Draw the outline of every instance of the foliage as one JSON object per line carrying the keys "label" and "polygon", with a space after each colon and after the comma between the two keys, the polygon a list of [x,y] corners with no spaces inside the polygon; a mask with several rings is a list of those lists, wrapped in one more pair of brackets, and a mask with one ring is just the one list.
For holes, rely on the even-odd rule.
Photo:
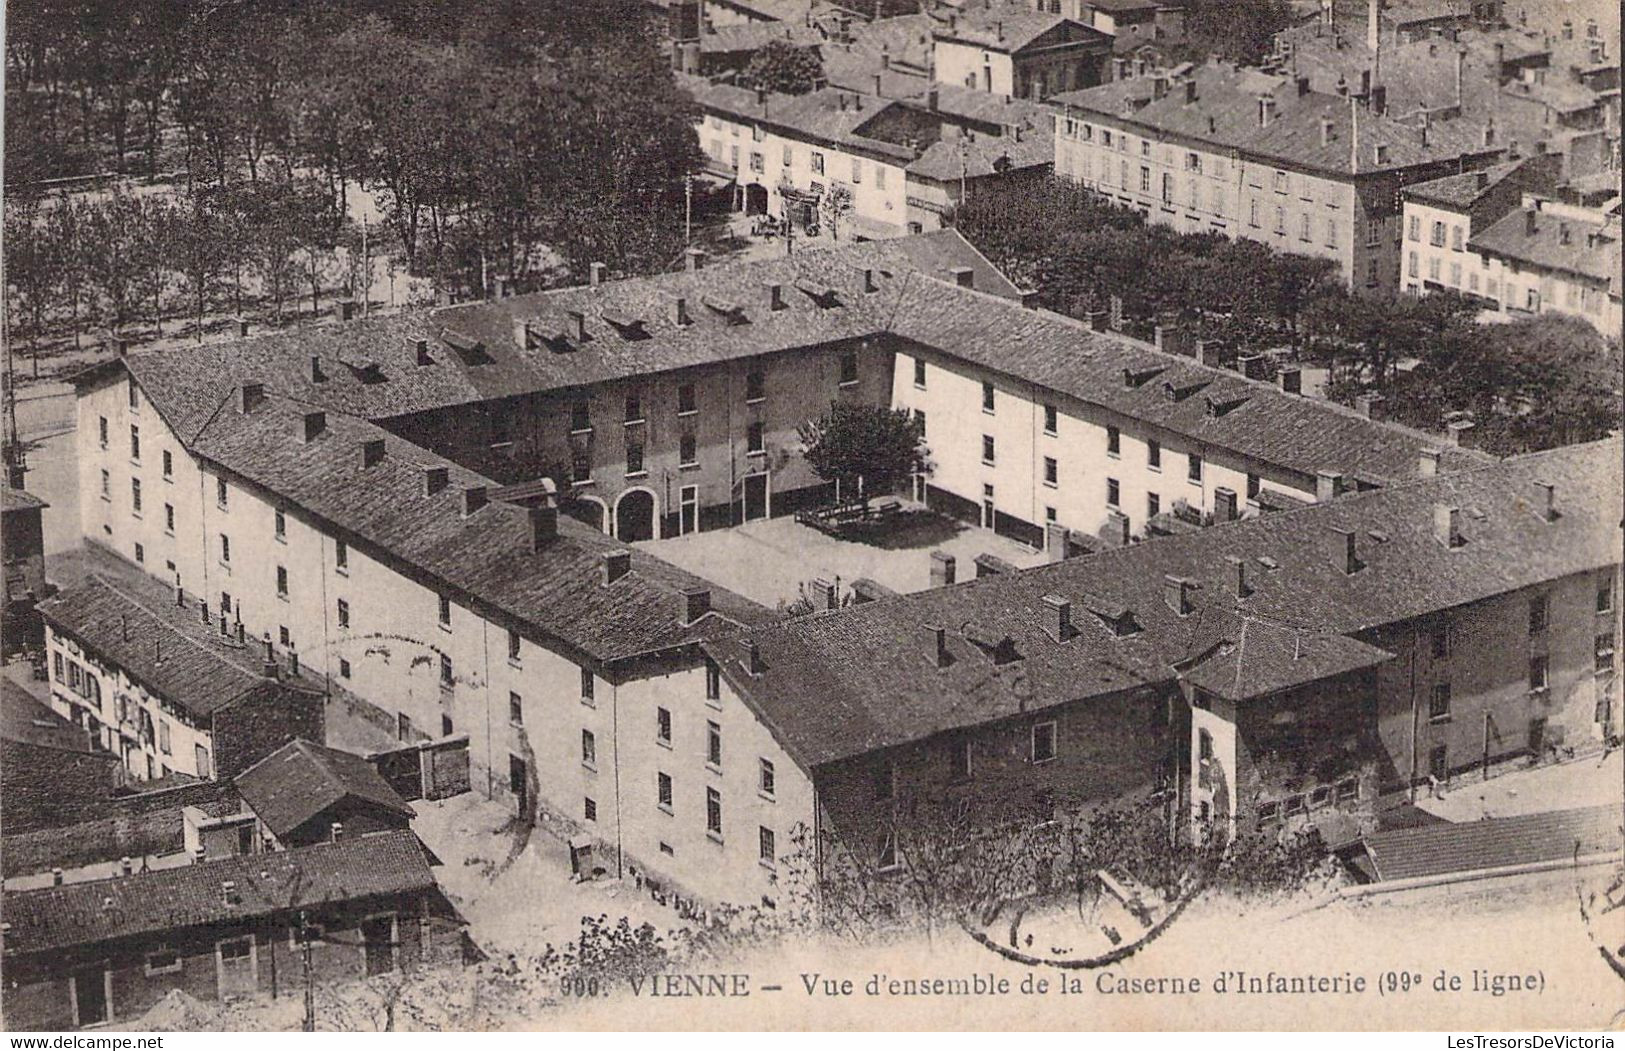
{"label": "foliage", "polygon": [[874,405],[836,401],[824,415],[799,427],[799,436],[804,448],[804,458],[820,478],[838,483],[843,492],[855,495],[862,487],[864,507],[871,493],[892,493],[914,473],[929,470],[922,423],[907,410]]}
{"label": "foliage", "polygon": [[852,212],[854,205],[851,189],[844,183],[836,181],[832,183],[819,200],[820,221],[828,228],[832,241],[839,241],[839,227]]}
{"label": "foliage", "polygon": [[814,90],[823,76],[822,65],[814,49],[796,45],[787,40],[775,39],[753,55],[741,78],[741,85],[750,88],[794,95],[804,94]]}
{"label": "foliage", "polygon": [[674,948],[648,923],[634,927],[625,915],[612,924],[606,915],[582,916],[580,937],[559,949],[549,944],[536,965],[541,972],[565,981],[596,982],[607,988],[612,981],[618,985],[626,980],[661,973],[674,963]]}
{"label": "foliage", "polygon": [[1289,26],[1292,20],[1291,10],[1285,0],[1190,0],[1185,6],[1186,25],[1185,40],[1186,57],[1199,62],[1211,56],[1246,65],[1257,65],[1272,49],[1275,35]]}

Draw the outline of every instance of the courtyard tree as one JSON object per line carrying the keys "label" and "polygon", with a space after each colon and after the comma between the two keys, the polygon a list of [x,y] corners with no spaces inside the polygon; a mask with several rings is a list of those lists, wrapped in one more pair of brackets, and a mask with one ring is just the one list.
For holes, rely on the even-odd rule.
{"label": "courtyard tree", "polygon": [[822,65],[815,51],[783,39],[774,39],[753,55],[742,76],[742,85],[754,89],[794,95],[804,94],[814,90],[823,75]]}
{"label": "courtyard tree", "polygon": [[835,483],[841,492],[855,498],[866,509],[871,494],[895,492],[912,474],[929,472],[922,422],[905,409],[835,401],[826,413],[798,428],[806,459],[820,479]]}
{"label": "courtyard tree", "polygon": [[839,226],[853,212],[853,196],[849,187],[840,182],[834,182],[820,199],[819,206],[821,222],[829,229],[832,240],[837,241]]}

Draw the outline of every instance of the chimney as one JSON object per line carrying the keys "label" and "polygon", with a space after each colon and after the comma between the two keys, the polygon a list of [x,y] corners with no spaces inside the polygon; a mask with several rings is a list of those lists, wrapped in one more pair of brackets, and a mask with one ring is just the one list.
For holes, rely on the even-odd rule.
{"label": "chimney", "polygon": [[809,583],[817,598],[816,607],[825,610],[839,609],[838,591],[835,584],[825,578],[816,578]]}
{"label": "chimney", "polygon": [[686,326],[693,323],[687,307],[687,300],[683,297],[676,297],[674,307],[674,323],[679,326]]}
{"label": "chimney", "polygon": [[592,262],[589,267],[589,287],[595,288],[599,286],[603,283],[607,270],[606,264],[602,262]]}
{"label": "chimney", "polygon": [[937,111],[939,107],[939,89],[934,86],[928,92],[927,99],[928,109],[933,112]]}
{"label": "chimney", "polygon": [[1108,320],[1108,310],[1098,308],[1088,311],[1087,316],[1089,328],[1096,332],[1102,332],[1107,330]]}
{"label": "chimney", "polygon": [[556,504],[550,503],[527,508],[527,517],[530,529],[530,549],[532,553],[539,553],[546,547],[547,543],[557,536],[558,510]]}
{"label": "chimney", "polygon": [[601,581],[604,586],[612,584],[627,575],[631,567],[631,551],[622,549],[603,553],[601,557]]}
{"label": "chimney", "polygon": [[1560,244],[1566,246],[1571,244],[1571,230],[1569,226],[1566,222],[1559,223],[1559,240]]}
{"label": "chimney", "polygon": [[444,466],[428,466],[423,469],[423,491],[425,497],[432,497],[445,489],[449,482],[449,469]]}
{"label": "chimney", "polygon": [[1325,470],[1317,471],[1316,494],[1316,500],[1321,503],[1328,502],[1336,498],[1341,493],[1343,486],[1343,476],[1339,473]]}
{"label": "chimney", "polygon": [[1296,78],[1295,83],[1297,94],[1300,98],[1308,95],[1310,88],[1310,77],[1301,75]]}
{"label": "chimney", "polygon": [[1488,118],[1484,126],[1482,136],[1482,143],[1485,148],[1492,146],[1495,142],[1495,127],[1493,118]]}
{"label": "chimney", "polygon": [[331,837],[333,842],[338,842],[342,840],[344,831],[342,822],[334,821],[331,826]]}
{"label": "chimney", "polygon": [[1281,390],[1286,393],[1296,395],[1301,394],[1301,368],[1294,366],[1289,366],[1278,370],[1278,381]]}
{"label": "chimney", "polygon": [[968,267],[954,267],[949,271],[955,282],[959,287],[970,288],[974,287],[974,274],[972,269]]}
{"label": "chimney", "polygon": [[1531,237],[1535,235],[1537,231],[1537,216],[1538,208],[1532,207],[1525,210],[1525,235]]}
{"label": "chimney", "polygon": [[1463,542],[1460,530],[1460,513],[1458,508],[1442,504],[1435,504],[1433,509],[1434,533],[1436,540],[1448,548],[1460,547]]}
{"label": "chimney", "polygon": [[120,869],[121,875],[128,876],[133,874],[133,859],[129,856],[123,856],[120,860]]}
{"label": "chimney", "polygon": [[415,337],[409,340],[414,352],[416,366],[427,366],[433,364],[433,360],[429,353],[427,338]]}
{"label": "chimney", "polygon": [[1387,164],[1389,159],[1388,146],[1386,143],[1374,143],[1373,152],[1374,163],[1379,166]]}
{"label": "chimney", "polygon": [[246,338],[250,333],[250,323],[247,318],[239,317],[234,319],[239,338]]}
{"label": "chimney", "polygon": [[1381,415],[1380,405],[1384,399],[1380,393],[1372,392],[1366,392],[1357,396],[1355,400],[1355,407],[1362,416],[1372,419],[1378,419]]}
{"label": "chimney", "polygon": [[312,355],[309,358],[308,381],[314,384],[319,384],[325,382],[326,378],[325,374],[322,369],[320,356]]}
{"label": "chimney", "polygon": [[239,647],[246,645],[246,631],[243,623],[240,618],[240,607],[237,613],[237,619],[235,623],[235,630],[236,642]]}
{"label": "chimney", "polygon": [[1100,531],[1100,537],[1111,547],[1125,547],[1129,545],[1131,536],[1130,519],[1120,511],[1108,511],[1106,518],[1106,522]]}
{"label": "chimney", "polygon": [[932,550],[930,557],[930,586],[934,588],[955,584],[956,579],[956,561],[954,557],[941,550]]}
{"label": "chimney", "polygon": [[251,412],[263,402],[265,397],[263,383],[244,383],[239,389],[239,410],[242,414]]}
{"label": "chimney", "polygon": [[1227,570],[1226,578],[1232,598],[1243,599],[1252,593],[1252,588],[1248,580],[1246,559],[1235,556],[1226,556]]}
{"label": "chimney", "polygon": [[1113,294],[1109,296],[1109,311],[1108,326],[1113,331],[1121,331],[1124,323],[1124,305],[1121,295]]}
{"label": "chimney", "polygon": [[1262,94],[1258,96],[1258,122],[1260,127],[1268,127],[1274,118],[1276,103],[1272,95]]}
{"label": "chimney", "polygon": [[1534,484],[1535,502],[1535,510],[1537,514],[1543,521],[1552,522],[1557,520],[1558,514],[1555,504],[1555,484],[1549,482],[1537,480]]}
{"label": "chimney", "polygon": [[1236,492],[1228,487],[1220,486],[1214,490],[1214,523],[1220,523],[1233,521],[1238,518],[1238,497]]}
{"label": "chimney", "polygon": [[200,600],[199,604],[200,616],[200,620],[206,629],[211,624],[211,619],[209,609],[209,604],[205,601]]}
{"label": "chimney", "polygon": [[[337,314],[340,321],[346,322],[351,321],[354,317],[356,304],[352,299],[342,299],[337,304]],[[498,278],[499,282],[503,279]],[[499,283],[499,288],[502,287]]]}
{"label": "chimney", "polygon": [[52,881],[54,886],[61,886],[64,882],[64,875],[63,870],[59,867],[55,867],[51,869],[52,875]]}
{"label": "chimney", "polygon": [[267,630],[263,636],[262,674],[265,678],[274,679],[279,678],[279,666],[275,658],[270,632]]}
{"label": "chimney", "polygon": [[462,518],[470,517],[486,505],[488,501],[488,493],[485,486],[465,486],[462,491]]}
{"label": "chimney", "polygon": [[685,252],[686,269],[690,272],[698,271],[703,267],[706,254],[704,250],[696,247],[689,247]]}
{"label": "chimney", "polygon": [[219,634],[223,637],[229,637],[230,631],[228,617],[226,610],[222,608],[218,615],[218,626]]}
{"label": "chimney", "polygon": [[383,439],[369,439],[361,442],[362,462],[362,469],[368,469],[382,462],[385,456],[385,444]]}
{"label": "chimney", "polygon": [[176,605],[179,607],[184,607],[185,603],[183,588],[180,574],[177,572],[175,578],[174,592]]}
{"label": "chimney", "polygon": [[1198,364],[1214,366],[1219,365],[1219,341],[1210,339],[1198,339],[1193,342],[1194,357]]}
{"label": "chimney", "polygon": [[1380,18],[1381,0],[1368,0],[1367,39],[1367,49],[1375,55],[1380,50]]}
{"label": "chimney", "polygon": [[585,315],[581,310],[569,310],[571,324],[570,335],[578,343],[584,343],[588,338]]}
{"label": "chimney", "polygon": [[864,293],[871,294],[878,291],[878,284],[876,278],[874,268],[866,267],[862,269],[864,285]]}
{"label": "chimney", "polygon": [[770,308],[771,311],[777,311],[785,309],[786,305],[783,293],[783,285],[779,283],[775,282],[768,285]]}
{"label": "chimney", "polygon": [[1267,361],[1265,356],[1260,354],[1239,355],[1235,364],[1245,377],[1252,379],[1262,379]]}
{"label": "chimney", "polygon": [[1441,450],[1434,448],[1423,448],[1420,453],[1419,472],[1420,477],[1435,477],[1438,473],[1441,455]]}
{"label": "chimney", "polygon": [[307,444],[313,441],[324,433],[326,429],[326,422],[325,413],[320,411],[305,412],[302,417],[302,441]]}
{"label": "chimney", "polygon": [[1071,619],[1071,602],[1060,595],[1050,594],[1043,597],[1044,630],[1051,640],[1058,643],[1063,643],[1071,637],[1073,631]]}
{"label": "chimney", "polygon": [[1326,540],[1328,557],[1331,565],[1345,575],[1354,573],[1360,567],[1356,556],[1355,537],[1354,531],[1331,526],[1327,531]]}
{"label": "chimney", "polygon": [[1194,79],[1188,79],[1184,81],[1184,100],[1186,104],[1194,104],[1198,99],[1198,94],[1197,85]]}
{"label": "chimney", "polygon": [[1334,122],[1330,117],[1322,117],[1320,121],[1320,141],[1322,146],[1327,146],[1332,142]]}
{"label": "chimney", "polygon": [[683,625],[692,625],[711,611],[711,592],[709,587],[696,585],[683,588],[681,592],[683,600]]}
{"label": "chimney", "polygon": [[1446,436],[1448,444],[1452,446],[1462,446],[1464,434],[1475,426],[1473,421],[1464,419],[1449,421],[1446,426]]}
{"label": "chimney", "polygon": [[300,674],[300,665],[299,656],[296,648],[291,643],[288,649],[290,676],[296,679]]}
{"label": "chimney", "polygon": [[931,646],[930,652],[933,657],[935,666],[939,668],[945,668],[950,662],[949,654],[946,643],[946,629],[934,624],[926,624],[924,628],[928,636]]}
{"label": "chimney", "polygon": [[1190,581],[1175,576],[1169,575],[1164,577],[1164,599],[1169,608],[1181,616],[1187,616],[1192,612],[1191,593],[1192,585]]}

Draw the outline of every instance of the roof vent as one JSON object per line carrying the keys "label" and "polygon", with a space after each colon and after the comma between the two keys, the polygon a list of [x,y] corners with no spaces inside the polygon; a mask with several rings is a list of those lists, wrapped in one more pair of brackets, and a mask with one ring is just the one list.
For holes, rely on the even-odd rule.
{"label": "roof vent", "polygon": [[435,363],[429,352],[429,341],[423,337],[413,337],[408,342],[414,354],[414,359],[417,366],[428,366]]}
{"label": "roof vent", "polygon": [[1559,516],[1555,503],[1555,484],[1549,482],[1537,480],[1534,484],[1535,502],[1534,506],[1537,514],[1544,522],[1555,522]]}
{"label": "roof vent", "polygon": [[965,288],[974,288],[974,271],[969,267],[954,267],[948,270],[956,285]]}
{"label": "roof vent", "polygon": [[448,467],[441,465],[423,467],[423,489],[425,497],[432,497],[445,489],[449,482],[449,472]]}
{"label": "roof vent", "polygon": [[263,383],[252,382],[243,384],[239,389],[239,411],[243,413],[249,413],[264,402],[265,392]]}
{"label": "roof vent", "polygon": [[1442,504],[1435,504],[1433,511],[1434,531],[1435,539],[1444,546],[1451,549],[1463,546],[1465,541],[1461,533],[1459,508]]}
{"label": "roof vent", "polygon": [[467,486],[462,489],[462,516],[466,518],[473,515],[486,505],[488,501],[488,492],[486,486]]}
{"label": "roof vent", "polygon": [[1044,630],[1051,640],[1061,644],[1077,634],[1071,620],[1071,602],[1063,596],[1051,594],[1043,597]]}
{"label": "roof vent", "polygon": [[603,553],[601,557],[602,583],[607,586],[614,583],[628,574],[631,568],[631,552],[627,550],[616,550]]}
{"label": "roof vent", "polygon": [[709,587],[697,585],[683,588],[681,593],[683,602],[683,622],[685,626],[693,624],[711,612],[711,592]]}
{"label": "roof vent", "polygon": [[1169,608],[1181,617],[1189,615],[1193,608],[1191,593],[1195,587],[1194,582],[1168,574],[1164,581],[1164,599]]}
{"label": "roof vent", "polygon": [[382,462],[385,456],[385,443],[383,439],[371,439],[361,442],[362,460],[363,469],[371,468]]}
{"label": "roof vent", "polygon": [[929,653],[932,657],[937,668],[944,668],[952,663],[952,658],[946,642],[946,630],[941,626],[933,624],[925,624],[924,629],[927,634],[930,646]]}
{"label": "roof vent", "polygon": [[1331,526],[1327,531],[1327,553],[1332,566],[1345,575],[1353,574],[1361,567],[1356,550],[1356,540],[1354,531]]}
{"label": "roof vent", "polygon": [[308,444],[326,432],[326,417],[324,412],[318,411],[304,413],[302,417],[302,441]]}

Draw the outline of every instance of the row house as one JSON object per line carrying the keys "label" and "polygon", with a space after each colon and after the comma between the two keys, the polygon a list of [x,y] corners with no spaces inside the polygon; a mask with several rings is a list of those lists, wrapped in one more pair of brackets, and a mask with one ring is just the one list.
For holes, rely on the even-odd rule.
{"label": "row house", "polygon": [[1461,120],[1437,121],[1419,128],[1384,115],[1380,90],[1364,100],[1311,90],[1308,81],[1210,63],[1180,73],[1120,81],[1056,97],[1055,171],[1143,214],[1148,220],[1190,233],[1208,232],[1259,241],[1279,250],[1332,260],[1351,289],[1388,295],[1398,289],[1401,236],[1397,191],[1405,185],[1487,165],[1502,152],[1490,128]]}

